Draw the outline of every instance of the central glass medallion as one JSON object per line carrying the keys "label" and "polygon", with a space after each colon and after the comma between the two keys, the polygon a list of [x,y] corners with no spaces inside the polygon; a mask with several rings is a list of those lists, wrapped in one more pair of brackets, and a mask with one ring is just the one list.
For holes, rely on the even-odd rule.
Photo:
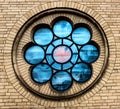
{"label": "central glass medallion", "polygon": [[69,60],[71,57],[71,50],[66,46],[61,45],[63,46],[58,46],[58,47],[54,49],[53,54],[53,58],[54,58],[56,62],[60,63],[64,63],[68,61],[69,61]]}

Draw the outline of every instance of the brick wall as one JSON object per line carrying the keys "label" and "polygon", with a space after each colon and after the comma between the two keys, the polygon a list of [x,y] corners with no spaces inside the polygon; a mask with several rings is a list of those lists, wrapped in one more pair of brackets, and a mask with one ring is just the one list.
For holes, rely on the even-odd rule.
{"label": "brick wall", "polygon": [[[40,101],[38,100],[37,99],[35,103],[35,98],[31,97],[31,100],[23,95],[28,92],[25,92],[20,86],[18,89],[20,90],[17,90],[17,86],[15,88],[15,85],[11,82],[10,77],[12,78],[14,75],[14,73],[11,67],[9,62],[11,59],[10,52],[12,44],[12,40],[11,37],[13,37],[14,39],[17,30],[27,19],[36,13],[38,8],[38,11],[41,10],[46,9],[49,7],[56,7],[62,4],[58,2],[59,0],[0,0],[0,108],[19,108],[30,109],[28,108],[35,109],[69,109],[100,109],[98,108],[105,109],[119,109],[120,107],[120,66],[120,61],[119,57],[120,55],[120,1],[118,0],[65,0],[61,0],[59,1],[64,1],[63,3],[66,3],[66,6],[73,7],[78,6],[75,4],[79,4],[79,8],[90,14],[97,19],[103,19],[102,22],[98,21],[106,32],[109,44],[110,53],[108,67],[105,73],[106,78],[105,76],[101,81],[102,84],[103,82],[103,87],[99,88],[101,84],[98,85],[98,88],[95,88],[93,92],[91,92],[92,96],[87,95],[83,98],[81,97],[82,100],[79,99],[79,97],[71,101],[60,101],[62,102],[55,101],[51,103],[52,102],[45,102],[45,100]],[[93,10],[89,12],[87,9],[91,9]],[[107,25],[108,26],[104,26],[104,21]],[[47,3],[52,5],[43,5]],[[36,12],[30,10],[34,9]],[[18,23],[20,20],[21,19],[21,23]],[[42,8],[40,9],[41,5],[42,5]],[[21,91],[20,93],[18,92]],[[87,99],[84,98],[86,97]]]}

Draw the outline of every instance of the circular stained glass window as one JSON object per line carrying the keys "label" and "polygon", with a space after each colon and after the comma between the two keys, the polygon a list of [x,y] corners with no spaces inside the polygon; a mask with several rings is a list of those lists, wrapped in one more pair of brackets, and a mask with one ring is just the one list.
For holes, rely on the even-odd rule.
{"label": "circular stained glass window", "polygon": [[53,37],[53,34],[49,28],[41,28],[41,27],[37,29],[34,34],[33,38],[35,43],[37,43],[39,45],[44,45],[42,46],[47,45],[52,41]]}
{"label": "circular stained glass window", "polygon": [[39,64],[37,65],[33,68],[31,72],[31,76],[34,82],[41,83],[41,84],[47,82],[49,79],[50,81],[50,79],[52,75],[52,70],[50,66],[46,64]]}
{"label": "circular stained glass window", "polygon": [[54,90],[55,89],[57,91],[64,91],[70,88],[72,84],[72,78],[70,74],[68,72],[64,71],[58,71],[60,72],[56,72],[53,76],[51,80],[51,84]]}
{"label": "circular stained glass window", "polygon": [[83,45],[85,46],[81,47],[79,55],[81,59],[82,60],[87,63],[91,63],[97,60],[99,56],[99,52],[98,47],[93,44],[86,44],[88,45]]}
{"label": "circular stained glass window", "polygon": [[[36,44],[32,46],[27,48],[24,53],[26,62],[28,62],[28,64],[36,64],[34,68],[32,70],[31,74],[33,81],[41,84],[46,82],[50,80],[50,84],[53,89],[57,91],[65,91],[72,87],[72,81],[74,80],[79,83],[83,83],[87,82],[91,78],[92,72],[92,68],[90,64],[96,61],[99,57],[99,47],[94,44],[96,42],[91,41],[92,34],[91,29],[90,29],[85,25],[87,24],[78,24],[77,23],[78,27],[72,30],[72,23],[67,20],[62,20],[60,19],[55,22],[52,29],[45,28],[43,27],[38,27],[35,31],[33,37],[33,39],[35,43]],[[71,34],[73,35],[71,37],[70,33]]]}
{"label": "circular stained glass window", "polygon": [[26,49],[26,50],[24,54],[26,62],[28,62],[30,64],[37,64],[41,62],[44,58],[45,56],[43,48],[39,47],[41,46],[33,45],[35,46],[32,46]]}
{"label": "circular stained glass window", "polygon": [[72,38],[74,42],[75,43],[79,45],[82,45],[87,43],[87,41],[88,43],[91,38],[91,35],[90,30],[85,27],[81,26],[78,27],[74,29],[72,34]]}
{"label": "circular stained glass window", "polygon": [[106,38],[103,30],[99,24],[91,17],[84,13],[80,11],[71,9],[63,9],[53,9],[47,10],[36,15],[32,17],[26,22],[18,33],[16,37],[15,43],[13,45],[13,58],[12,58],[15,71],[17,76],[23,85],[32,93],[41,97],[54,99],[58,99],[72,98],[81,95],[91,89],[95,84],[101,77],[107,61],[106,56],[107,58],[107,47]]}
{"label": "circular stained glass window", "polygon": [[83,83],[90,79],[90,78],[92,74],[92,70],[90,66],[91,65],[89,65],[85,63],[78,63],[80,64],[76,64],[72,69],[72,76],[74,80],[80,83]]}
{"label": "circular stained glass window", "polygon": [[56,36],[60,38],[64,38],[68,36],[69,36],[72,31],[72,27],[71,23],[65,20],[60,20],[56,22],[53,26],[53,31]]}

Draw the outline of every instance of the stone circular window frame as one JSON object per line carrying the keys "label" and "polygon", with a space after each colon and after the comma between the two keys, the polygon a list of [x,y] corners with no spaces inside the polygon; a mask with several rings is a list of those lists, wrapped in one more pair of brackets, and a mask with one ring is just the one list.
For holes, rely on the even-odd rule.
{"label": "stone circular window frame", "polygon": [[[21,17],[21,19],[16,23],[15,24],[11,30],[6,40],[4,50],[4,62],[5,70],[7,74],[7,77],[10,81],[15,89],[24,97],[29,100],[37,103],[43,105],[54,107],[54,106],[62,104],[62,105],[67,106],[73,105],[73,101],[75,105],[76,104],[88,99],[88,98],[92,96],[96,93],[102,88],[109,78],[111,74],[114,67],[115,61],[115,52],[116,48],[115,44],[114,37],[110,28],[104,19],[98,13],[91,9],[83,5],[73,2],[51,2],[46,4],[38,6],[34,8]],[[106,39],[107,37],[106,43],[108,40],[109,50],[109,64],[106,65],[108,66],[104,66],[103,70],[104,74],[102,73],[100,73],[100,77],[101,77],[102,74],[102,78],[99,78],[99,82],[98,82],[88,89],[92,89],[87,92],[84,95],[82,91],[82,96],[77,96],[75,97],[76,99],[67,100],[63,102],[55,102],[48,99],[49,100],[36,96],[30,92],[24,87],[23,86],[18,79],[15,71],[13,67],[13,66],[17,69],[15,65],[16,64],[15,61],[12,62],[12,54],[13,52],[14,54],[15,50],[13,47],[14,42],[16,35],[22,26],[23,25],[28,21],[34,17],[31,17],[37,14],[39,15],[40,12],[51,9],[51,8],[58,9],[70,9],[77,10],[83,13],[83,15],[91,15],[88,17],[92,18],[98,22],[97,24],[103,28],[99,28],[100,29],[104,28],[103,29],[105,33],[104,35],[106,34]],[[15,40],[19,41],[19,38]],[[104,62],[107,63],[108,63],[108,61]],[[18,37],[20,37],[19,35]],[[108,49],[107,47],[106,49]],[[107,56],[106,58],[108,58]],[[66,7],[68,8],[65,8]]]}
{"label": "stone circular window frame", "polygon": [[[30,91],[34,94],[39,95],[41,97],[49,99],[56,100],[68,99],[81,95],[85,93],[90,89],[99,81],[102,76],[104,72],[103,72],[107,64],[108,58],[108,44],[105,34],[103,30],[96,20],[87,14],[78,10],[70,8],[59,8],[59,6],[56,10],[56,8],[52,8],[44,11],[42,11],[39,13],[33,16],[26,22],[24,24],[20,29],[16,35],[13,45],[12,50],[13,51],[12,54],[12,63],[17,63],[13,65],[14,70],[18,79],[28,91]],[[104,44],[105,48],[105,57],[103,66],[101,70],[100,71],[100,72],[96,78],[91,84],[80,91],[77,92],[73,94],[63,95],[58,96],[56,95],[47,95],[43,93],[39,92],[31,87],[32,86],[27,85],[27,83],[21,75],[20,73],[19,75],[19,68],[17,68],[18,65],[16,60],[17,56],[16,57],[17,53],[17,49],[19,48],[18,46],[22,36],[24,33],[24,31],[36,21],[40,18],[42,18],[47,15],[53,15],[55,13],[66,13],[75,14],[84,18],[85,19],[89,20],[92,24],[96,26],[96,29],[97,27],[103,39]],[[22,49],[21,50],[22,52]]]}

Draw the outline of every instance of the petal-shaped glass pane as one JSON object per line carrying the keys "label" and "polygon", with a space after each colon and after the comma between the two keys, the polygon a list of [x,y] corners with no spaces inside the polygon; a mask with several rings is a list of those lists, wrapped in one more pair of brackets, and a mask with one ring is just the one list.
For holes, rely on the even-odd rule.
{"label": "petal-shaped glass pane", "polygon": [[43,49],[39,46],[32,46],[28,48],[27,49],[25,52],[24,57],[25,55],[25,60],[30,64],[37,64],[41,62],[44,58],[45,54]]}
{"label": "petal-shaped glass pane", "polygon": [[70,35],[72,31],[72,25],[70,24],[71,23],[65,20],[61,20],[59,21],[58,21],[54,24],[53,29],[54,34],[59,37],[62,38],[64,38]]}
{"label": "petal-shaped glass pane", "polygon": [[71,60],[72,63],[75,64],[78,58],[78,54],[73,54]]}
{"label": "petal-shaped glass pane", "polygon": [[52,54],[52,52],[54,48],[54,46],[53,45],[49,45],[47,49],[46,54]]}
{"label": "petal-shaped glass pane", "polygon": [[80,64],[76,64],[72,69],[72,76],[74,79],[75,80],[80,83],[86,82],[86,81],[90,79],[92,72],[92,71],[91,67],[87,64],[83,63],[78,63]]}
{"label": "petal-shaped glass pane", "polygon": [[64,71],[60,71],[56,73],[55,73],[52,78],[51,81],[51,85],[53,88],[54,89],[58,91],[64,91],[70,88],[72,84],[72,79],[69,73]]}
{"label": "petal-shaped glass pane", "polygon": [[69,62],[65,64],[63,64],[63,70],[65,70],[73,66],[73,64]]}
{"label": "petal-shaped glass pane", "polygon": [[79,27],[75,29],[72,34],[72,38],[74,42],[75,43],[79,45],[82,45],[87,43],[87,41],[88,43],[91,38],[91,34],[89,30],[87,28],[83,27]]}
{"label": "petal-shaped glass pane", "polygon": [[91,63],[97,60],[99,56],[99,50],[98,49],[95,45],[87,44],[88,45],[84,45],[80,50],[80,53],[79,54],[82,61],[89,63]]}
{"label": "petal-shaped glass pane", "polygon": [[63,44],[68,46],[72,45],[73,42],[69,41],[71,40],[63,39]]}
{"label": "petal-shaped glass pane", "polygon": [[55,63],[52,64],[52,67],[57,70],[61,70],[61,64],[59,64],[55,62]]}
{"label": "petal-shaped glass pane", "polygon": [[55,40],[52,44],[55,46],[57,46],[62,44],[62,39],[57,39],[59,40]]}
{"label": "petal-shaped glass pane", "polygon": [[54,61],[51,55],[46,55],[47,62],[51,65]]}
{"label": "petal-shaped glass pane", "polygon": [[40,64],[36,66],[35,66],[32,71],[31,74],[33,81],[40,83],[44,83],[48,81],[48,79],[49,81],[52,75],[52,71],[51,67],[46,64]]}
{"label": "petal-shaped glass pane", "polygon": [[47,45],[51,42],[53,38],[53,34],[49,28],[41,28],[37,30],[34,34],[33,38],[36,43],[40,45]]}
{"label": "petal-shaped glass pane", "polygon": [[71,47],[73,53],[78,53],[78,49],[74,43]]}

